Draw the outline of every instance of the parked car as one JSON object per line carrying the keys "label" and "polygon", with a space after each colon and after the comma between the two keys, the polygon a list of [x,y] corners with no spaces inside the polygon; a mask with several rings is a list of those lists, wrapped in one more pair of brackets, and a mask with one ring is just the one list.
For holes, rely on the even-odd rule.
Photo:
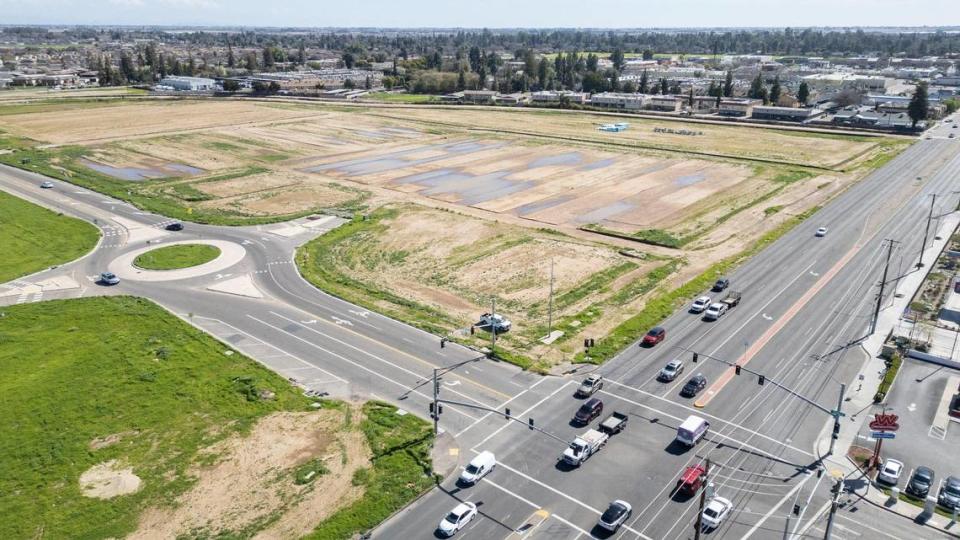
{"label": "parked car", "polygon": [[688,381],[683,387],[680,392],[680,395],[684,397],[694,397],[706,387],[707,381],[705,377],[701,374],[697,374]]}
{"label": "parked car", "polygon": [[450,537],[460,530],[476,517],[477,513],[477,508],[475,504],[470,502],[465,502],[458,505],[439,522],[438,529],[442,536]]}
{"label": "parked car", "polygon": [[52,181],[45,181],[40,184],[40,187],[46,189],[50,189],[55,187]]}
{"label": "parked car", "polygon": [[657,378],[662,381],[669,382],[675,380],[677,376],[683,373],[684,367],[683,361],[678,359],[674,359],[664,366],[660,371]]}
{"label": "parked car", "polygon": [[704,311],[712,302],[711,296],[701,296],[692,303],[690,307],[690,312],[695,313],[700,313]]}
{"label": "parked car", "polygon": [[818,228],[815,234],[816,237],[823,237],[827,235],[828,229],[825,227],[822,227]]}
{"label": "parked car", "polygon": [[712,290],[716,292],[720,292],[724,290],[729,287],[730,283],[730,279],[724,277],[717,280],[714,285]]}
{"label": "parked car", "polygon": [[953,395],[949,408],[948,414],[955,417],[960,417],[960,393]]}
{"label": "parked car", "polygon": [[894,459],[886,459],[877,476],[877,481],[883,483],[891,485],[896,485],[898,482],[904,466],[902,462]]}
{"label": "parked car", "polygon": [[659,343],[665,339],[666,332],[664,328],[660,327],[654,327],[645,335],[642,341],[642,345],[647,346],[653,346]]}
{"label": "parked car", "polygon": [[956,508],[960,508],[960,478],[953,476],[949,476],[943,483],[940,489],[938,500],[939,505],[951,510]]}
{"label": "parked car", "polygon": [[918,466],[909,480],[906,487],[906,492],[919,498],[926,498],[934,481],[935,475],[934,471],[928,467],[922,466]]}
{"label": "parked car", "polygon": [[99,281],[106,285],[115,285],[120,283],[120,279],[114,274],[110,272],[104,272],[100,274]]}
{"label": "parked car", "polygon": [[733,508],[732,502],[725,498],[721,497],[715,497],[707,503],[702,515],[702,526],[704,530],[711,530],[720,526],[725,518],[729,515]]}
{"label": "parked car", "polygon": [[574,417],[574,421],[583,425],[587,424],[600,415],[603,409],[603,404],[601,400],[597,398],[591,398],[579,408]]}
{"label": "parked car", "polygon": [[632,506],[628,503],[622,500],[615,500],[610,504],[608,508],[601,516],[598,525],[604,529],[611,532],[616,532],[620,527],[632,514]]}
{"label": "parked car", "polygon": [[464,484],[470,485],[474,484],[494,469],[496,465],[495,455],[491,452],[487,451],[483,451],[471,460],[459,477],[459,481]]}
{"label": "parked car", "polygon": [[165,228],[166,230],[171,231],[181,231],[184,229],[184,225],[182,223],[178,222],[168,224]]}
{"label": "parked car", "polygon": [[718,320],[722,315],[726,313],[727,309],[727,304],[721,302],[717,302],[710,305],[704,314],[703,318],[704,320],[713,321]]}
{"label": "parked car", "polygon": [[598,374],[592,374],[585,379],[578,388],[576,392],[576,397],[587,397],[591,396],[603,387],[603,377]]}

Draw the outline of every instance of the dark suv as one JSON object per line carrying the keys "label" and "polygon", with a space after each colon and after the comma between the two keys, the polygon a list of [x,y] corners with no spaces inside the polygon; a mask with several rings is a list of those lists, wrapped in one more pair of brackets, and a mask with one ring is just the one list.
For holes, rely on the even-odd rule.
{"label": "dark suv", "polygon": [[707,386],[707,380],[702,374],[698,374],[690,379],[682,388],[679,394],[684,397],[694,397]]}
{"label": "dark suv", "polygon": [[713,291],[719,292],[724,290],[729,287],[730,283],[729,278],[723,277],[716,281],[713,287]]}
{"label": "dark suv", "polygon": [[591,398],[580,407],[574,417],[574,421],[584,425],[596,418],[602,413],[603,407],[602,401],[597,398]]}

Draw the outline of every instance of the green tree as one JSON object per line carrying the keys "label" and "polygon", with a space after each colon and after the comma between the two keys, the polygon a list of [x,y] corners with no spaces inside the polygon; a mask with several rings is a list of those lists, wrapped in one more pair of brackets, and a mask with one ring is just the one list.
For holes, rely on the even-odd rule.
{"label": "green tree", "polygon": [[546,58],[541,58],[537,67],[537,73],[538,85],[540,89],[546,88],[549,71],[549,64]]}
{"label": "green tree", "polygon": [[645,49],[642,53],[642,59],[645,60],[652,60],[654,56],[654,52],[653,51],[649,49]]}
{"label": "green tree", "polygon": [[466,82],[465,71],[461,69],[458,74],[457,85],[457,91],[461,91],[465,90],[466,86]]}
{"label": "green tree", "polygon": [[748,95],[751,98],[756,99],[760,99],[763,97],[762,94],[766,94],[766,90],[763,79],[762,74],[758,73],[751,83],[751,86]]}
{"label": "green tree", "polygon": [[926,83],[920,81],[917,85],[911,100],[908,105],[908,114],[912,121],[912,127],[915,129],[918,122],[928,118],[928,92]]}
{"label": "green tree", "polygon": [[597,55],[591,53],[587,55],[586,63],[586,67],[587,71],[592,72],[596,72],[598,68],[599,63],[599,59]]}
{"label": "green tree", "polygon": [[270,69],[274,66],[275,62],[273,51],[271,47],[268,46],[263,49],[262,53],[262,57],[263,65],[265,69]]}
{"label": "green tree", "polygon": [[306,64],[306,51],[304,43],[301,41],[298,48],[297,59],[297,64],[302,66]]}
{"label": "green tree", "polygon": [[722,93],[724,97],[733,97],[733,76],[731,71],[727,71]]}
{"label": "green tree", "polygon": [[646,69],[642,72],[638,89],[640,93],[645,94],[648,92],[648,83],[649,85],[648,76],[648,72]]}
{"label": "green tree", "polygon": [[669,86],[668,82],[666,78],[661,78],[660,81],[660,94],[665,95],[669,94]]}
{"label": "green tree", "polygon": [[610,56],[610,59],[613,64],[613,66],[618,72],[622,72],[625,66],[625,56],[623,50],[620,48],[616,48]]}
{"label": "green tree", "polygon": [[694,106],[695,99],[694,98],[694,90],[692,86],[691,87],[689,91],[688,102],[689,107],[693,108]]}
{"label": "green tree", "polygon": [[625,93],[635,93],[638,91],[637,84],[632,81],[627,81],[621,84],[621,91]]}
{"label": "green tree", "polygon": [[227,64],[229,68],[234,68],[236,63],[235,56],[233,51],[232,46],[228,46],[228,53]]}
{"label": "green tree", "polygon": [[257,57],[255,53],[249,52],[246,56],[245,63],[245,67],[248,71],[253,72],[258,69]]}
{"label": "green tree", "polygon": [[807,106],[810,94],[809,89],[808,83],[804,80],[800,85],[798,90],[797,99],[803,106]]}
{"label": "green tree", "polygon": [[356,59],[353,53],[349,52],[345,52],[341,55],[341,59],[344,65],[347,69],[351,69],[355,66]]}
{"label": "green tree", "polygon": [[226,79],[223,83],[223,87],[224,91],[233,93],[240,90],[240,85],[238,81],[231,79]]}
{"label": "green tree", "polygon": [[773,84],[770,90],[770,102],[777,105],[781,96],[781,86],[779,76],[776,76]]}
{"label": "green tree", "polygon": [[956,98],[950,98],[943,101],[946,109],[946,114],[952,114],[958,110],[960,110],[960,99]]}
{"label": "green tree", "polygon": [[475,72],[479,72],[482,60],[480,48],[476,46],[472,46],[469,51],[468,57],[470,65],[471,71]]}

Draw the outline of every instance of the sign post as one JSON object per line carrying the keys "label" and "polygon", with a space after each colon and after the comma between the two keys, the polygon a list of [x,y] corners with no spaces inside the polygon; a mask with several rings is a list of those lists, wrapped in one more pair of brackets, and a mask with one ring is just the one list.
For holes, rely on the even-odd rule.
{"label": "sign post", "polygon": [[899,429],[898,416],[894,414],[889,414],[885,412],[876,414],[874,419],[869,423],[869,427],[872,431],[871,435],[877,440],[873,457],[871,461],[871,467],[878,467],[879,465],[881,447],[884,439],[891,439],[895,438],[895,432]]}

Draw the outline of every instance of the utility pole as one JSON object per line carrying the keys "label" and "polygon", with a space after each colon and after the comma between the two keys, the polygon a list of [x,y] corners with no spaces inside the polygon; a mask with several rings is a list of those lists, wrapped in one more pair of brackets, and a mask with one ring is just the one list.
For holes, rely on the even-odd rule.
{"label": "utility pole", "polygon": [[917,268],[922,268],[924,265],[922,261],[924,252],[926,248],[926,244],[928,237],[929,230],[932,219],[934,209],[934,205],[936,200],[936,193],[931,194],[932,198],[931,206],[929,212],[920,253],[920,258],[917,264]]}
{"label": "utility pole", "polygon": [[554,277],[554,260],[555,259],[551,258],[550,274],[548,310],[548,338],[552,333],[552,323],[553,301]]}
{"label": "utility pole", "polygon": [[496,306],[496,300],[495,295],[492,299],[491,318],[491,356],[495,356],[496,336],[497,326],[495,306]]}
{"label": "utility pole", "polygon": [[439,389],[438,368],[433,368],[433,400],[431,414],[434,426],[434,435],[438,436],[439,406],[438,400],[439,398]]}
{"label": "utility pole", "polygon": [[832,432],[828,454],[831,455],[833,454],[836,441],[838,439],[840,430],[840,419],[842,415],[842,405],[843,405],[846,388],[846,384],[841,383],[840,391],[837,408],[834,415],[834,423],[833,432]]}
{"label": "utility pole", "polygon": [[709,482],[710,466],[710,461],[708,457],[705,463],[705,467],[703,484],[701,490],[699,504],[699,508],[695,522],[695,533],[694,540],[700,540],[702,528],[702,517],[706,502],[706,493]]}
{"label": "utility pole", "polygon": [[888,247],[888,251],[885,264],[882,278],[880,284],[880,290],[878,295],[873,318],[871,325],[871,329],[870,334],[873,334],[876,330],[877,321],[882,304],[884,291],[888,273],[889,265],[895,241],[891,239],[887,239]]}
{"label": "utility pole", "polygon": [[834,496],[831,502],[831,506],[827,524],[825,530],[824,540],[830,540],[831,536],[834,519],[839,503],[839,498],[842,490],[843,480],[842,478],[838,479],[834,487]]}

